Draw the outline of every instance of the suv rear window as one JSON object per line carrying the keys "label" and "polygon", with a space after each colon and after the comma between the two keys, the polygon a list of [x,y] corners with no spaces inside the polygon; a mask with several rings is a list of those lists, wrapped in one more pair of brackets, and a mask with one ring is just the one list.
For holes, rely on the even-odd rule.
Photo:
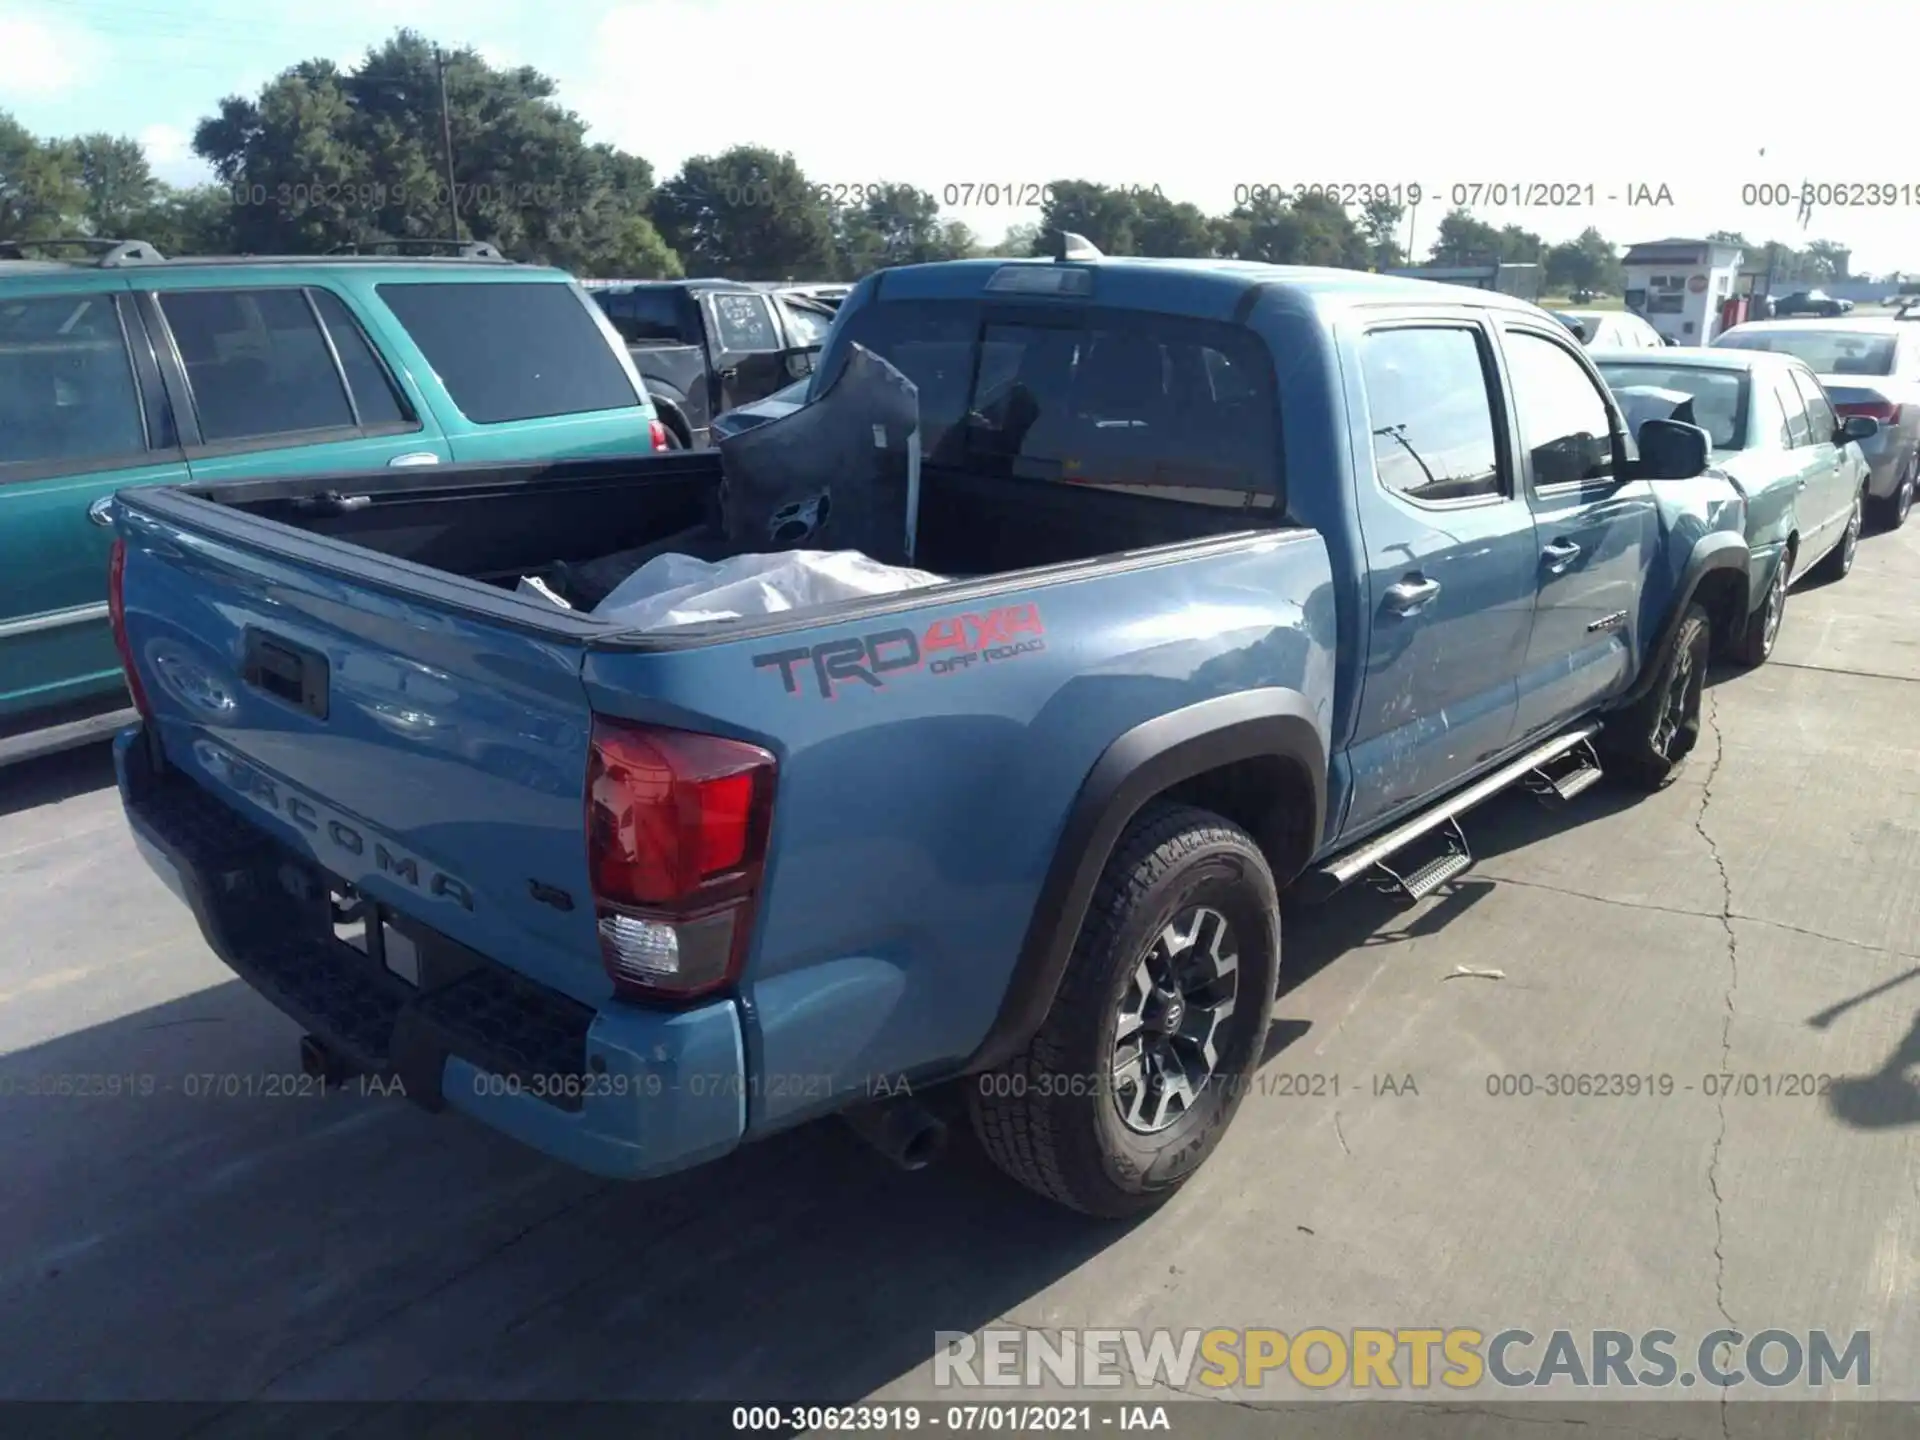
{"label": "suv rear window", "polygon": [[870,306],[849,317],[843,335],[885,357],[919,387],[922,449],[929,461],[986,475],[1087,485],[1195,503],[1238,508],[1277,509],[1281,495],[1274,383],[1263,344],[1243,327],[1135,311],[1084,309],[1069,311],[965,302],[901,301]]}
{"label": "suv rear window", "polygon": [[549,282],[452,282],[448,283],[389,283],[378,286],[378,293],[418,345],[463,414],[475,423],[488,424],[640,406],[639,395],[605,334],[571,286]]}
{"label": "suv rear window", "polygon": [[146,439],[127,349],[110,295],[68,295],[0,301],[0,466],[55,461],[85,462],[115,456],[132,456],[145,449]]}

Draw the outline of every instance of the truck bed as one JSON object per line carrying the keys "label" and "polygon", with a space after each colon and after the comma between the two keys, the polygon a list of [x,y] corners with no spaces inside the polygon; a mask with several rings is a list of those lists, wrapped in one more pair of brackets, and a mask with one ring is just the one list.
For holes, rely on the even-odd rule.
{"label": "truck bed", "polygon": [[[182,487],[183,494],[332,543],[326,549],[364,579],[405,585],[409,569],[364,564],[368,552],[511,593],[524,576],[620,556],[637,566],[648,554],[672,550],[715,562],[737,553],[719,524],[720,453],[709,451],[641,456],[632,459],[364,472]],[[1280,524],[1276,513],[1205,506],[1091,486],[974,476],[930,466],[922,474],[916,565],[963,583],[1028,570],[1099,563],[1152,548]],[[515,606],[537,616],[545,603],[513,596]],[[735,624],[688,628],[700,632],[743,633]],[[750,627],[757,633],[777,627],[784,616]],[[832,607],[836,613],[894,599]],[[786,613],[815,622],[823,611]]]}

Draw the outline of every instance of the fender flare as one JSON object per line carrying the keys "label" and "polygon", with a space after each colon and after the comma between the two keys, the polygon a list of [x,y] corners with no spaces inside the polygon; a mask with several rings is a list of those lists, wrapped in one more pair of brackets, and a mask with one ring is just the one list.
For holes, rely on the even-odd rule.
{"label": "fender flare", "polygon": [[[1660,667],[1659,661],[1668,651],[1689,608],[1707,575],[1722,570],[1737,571],[1743,583],[1749,580],[1750,552],[1744,536],[1728,531],[1716,531],[1701,537],[1694,545],[1676,592],[1676,599],[1663,620],[1655,643],[1646,650],[1634,685],[1609,708],[1630,706],[1643,698],[1656,681]],[[1747,610],[1743,607],[1740,619],[1744,622]]]}
{"label": "fender flare", "polygon": [[1256,757],[1279,756],[1299,764],[1309,778],[1313,809],[1309,834],[1319,840],[1325,816],[1327,751],[1311,702],[1299,692],[1278,687],[1253,689],[1202,701],[1145,721],[1120,735],[1104,751],[1084,779],[1068,813],[995,1020],[962,1069],[967,1074],[996,1067],[1021,1049],[1043,1023],[1057,992],[1100,877],[1124,830],[1151,799],[1178,783],[1215,768]]}

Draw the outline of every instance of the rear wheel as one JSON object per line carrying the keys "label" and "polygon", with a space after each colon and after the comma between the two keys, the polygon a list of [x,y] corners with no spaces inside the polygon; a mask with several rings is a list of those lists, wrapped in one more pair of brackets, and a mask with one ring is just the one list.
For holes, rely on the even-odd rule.
{"label": "rear wheel", "polygon": [[1831,583],[1847,577],[1854,565],[1864,522],[1864,502],[1865,490],[1856,491],[1846,523],[1846,528],[1839,542],[1820,563],[1813,574],[1824,583]]}
{"label": "rear wheel", "polygon": [[1212,812],[1155,802],[1124,833],[1102,875],[1052,1008],[1028,1047],[1002,1067],[975,1077],[969,1088],[970,1115],[984,1148],[997,1165],[1022,1184],[1069,1208],[1104,1218],[1136,1214],[1164,1202],[1201,1166],[1225,1131],[1261,1058],[1279,970],[1279,916],[1275,881],[1257,846],[1245,832]]}
{"label": "rear wheel", "polygon": [[1693,603],[1687,610],[1668,649],[1654,684],[1638,702],[1610,717],[1598,741],[1608,769],[1637,788],[1650,791],[1661,789],[1675,776],[1698,741],[1701,729],[1702,697],[1711,644],[1711,623],[1705,607]]}
{"label": "rear wheel", "polygon": [[1920,449],[1910,459],[1892,495],[1875,502],[1875,520],[1878,528],[1887,531],[1896,531],[1904,525],[1914,502],[1916,485],[1920,485]]}
{"label": "rear wheel", "polygon": [[1790,548],[1782,551],[1761,607],[1749,617],[1747,627],[1733,654],[1739,663],[1748,667],[1755,667],[1765,662],[1773,652],[1790,590],[1793,553]]}

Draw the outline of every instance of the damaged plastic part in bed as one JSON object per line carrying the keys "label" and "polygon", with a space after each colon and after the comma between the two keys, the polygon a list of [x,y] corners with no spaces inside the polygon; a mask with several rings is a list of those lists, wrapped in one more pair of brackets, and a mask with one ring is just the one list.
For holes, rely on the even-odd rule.
{"label": "damaged plastic part in bed", "polygon": [[720,441],[723,474],[721,508],[730,544],[754,552],[795,549],[859,551],[885,564],[912,564],[920,465],[917,389],[906,376],[873,352],[855,344],[846,347],[846,359],[836,375],[821,377],[822,388],[793,413]]}
{"label": "damaged plastic part in bed", "polygon": [[662,554],[644,564],[593,609],[594,616],[646,630],[744,618],[942,584],[943,577],[914,569],[883,564],[857,551],[794,550],[767,554],[742,555],[715,563],[680,554]]}

